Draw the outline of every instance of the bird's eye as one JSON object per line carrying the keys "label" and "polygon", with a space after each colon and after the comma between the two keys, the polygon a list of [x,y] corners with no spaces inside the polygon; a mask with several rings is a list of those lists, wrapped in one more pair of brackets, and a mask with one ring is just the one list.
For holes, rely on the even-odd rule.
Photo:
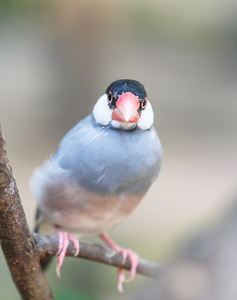
{"label": "bird's eye", "polygon": [[142,100],[141,105],[141,109],[144,109],[146,107],[147,103],[147,98],[146,98]]}
{"label": "bird's eye", "polygon": [[107,100],[109,104],[112,103],[113,99],[112,94],[110,91],[108,95],[108,100]]}

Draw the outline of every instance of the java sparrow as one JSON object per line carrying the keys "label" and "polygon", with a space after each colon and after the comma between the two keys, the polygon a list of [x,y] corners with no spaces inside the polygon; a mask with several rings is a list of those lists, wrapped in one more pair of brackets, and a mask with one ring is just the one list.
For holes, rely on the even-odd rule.
{"label": "java sparrow", "polygon": [[[99,236],[111,248],[122,253],[124,262],[128,256],[131,263],[129,282],[134,278],[138,262],[138,255],[129,249],[124,249],[120,247],[108,237],[107,232],[128,217],[144,196],[151,185],[158,175],[161,166],[162,154],[162,147],[153,125],[153,111],[144,86],[137,81],[133,80],[123,79],[110,84],[103,95],[99,98],[94,107],[92,113],[77,124],[64,136],[55,154],[50,157],[44,164],[35,170],[30,180],[31,191],[36,200],[41,217],[38,220],[40,228],[47,224],[56,230],[59,240],[58,246],[57,273],[60,277],[60,268],[63,262],[70,240],[72,241],[75,248],[75,255],[79,254],[79,242],[72,234],[79,237]],[[118,289],[122,292],[122,284],[125,280],[123,268],[119,268],[118,275]]]}

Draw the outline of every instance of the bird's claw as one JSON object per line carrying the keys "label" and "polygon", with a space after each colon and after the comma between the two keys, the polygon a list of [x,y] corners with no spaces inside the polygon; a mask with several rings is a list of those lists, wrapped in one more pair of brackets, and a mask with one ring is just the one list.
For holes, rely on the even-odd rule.
{"label": "bird's claw", "polygon": [[137,267],[139,263],[139,258],[138,254],[134,252],[130,249],[127,249],[127,255],[130,261],[130,265],[131,264],[129,277],[126,281],[127,283],[132,281],[134,278],[136,273]]}
{"label": "bird's claw", "polygon": [[117,283],[118,291],[122,293],[123,291],[123,286],[122,286],[124,282],[130,282],[134,279],[136,272],[137,267],[139,263],[139,258],[138,254],[134,252],[130,249],[126,249],[122,248],[115,243],[107,234],[104,233],[100,235],[100,236],[107,245],[112,249],[122,254],[122,265],[124,265],[126,261],[127,257],[130,261],[130,272],[128,280],[125,280],[125,273],[123,268],[118,268],[118,279]]}
{"label": "bird's claw", "polygon": [[131,264],[129,275],[129,277],[126,281],[125,276],[125,272],[123,268],[119,268],[118,271],[118,280],[117,284],[118,290],[121,294],[123,291],[123,283],[126,282],[126,283],[130,282],[134,279],[136,272],[137,267],[139,262],[139,256],[134,252],[130,249],[128,249],[120,248],[118,252],[120,252],[121,253],[123,258],[122,263],[123,264],[125,264],[127,257],[130,261],[130,266]]}
{"label": "bird's claw", "polygon": [[125,281],[125,273],[123,268],[118,268],[118,272],[117,287],[119,292],[122,293],[124,292],[123,288],[123,284]]}
{"label": "bird's claw", "polygon": [[75,249],[75,253],[74,256],[77,256],[79,253],[79,243],[77,239],[72,235],[66,232],[62,231],[61,230],[57,225],[56,227],[57,235],[59,240],[58,243],[58,250],[56,254],[58,256],[57,261],[56,272],[58,277],[60,278],[61,274],[60,273],[60,269],[62,265],[65,258],[66,252],[68,248],[69,244],[70,239],[71,240],[73,244]]}

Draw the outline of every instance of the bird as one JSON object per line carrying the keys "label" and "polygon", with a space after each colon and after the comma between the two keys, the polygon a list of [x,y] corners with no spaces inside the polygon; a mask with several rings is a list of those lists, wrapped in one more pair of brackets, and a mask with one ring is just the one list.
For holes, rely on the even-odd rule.
{"label": "bird", "polygon": [[[158,175],[161,166],[163,151],[160,140],[153,125],[154,119],[154,113],[145,88],[140,82],[130,79],[120,79],[111,83],[95,104],[91,114],[80,121],[63,137],[55,153],[48,158],[43,164],[35,169],[30,179],[30,185],[31,191],[37,203],[37,229],[50,228],[54,236],[55,232],[58,237],[57,265],[56,270],[58,277],[60,277],[60,269],[63,263],[70,240],[75,248],[75,257],[79,252],[80,246],[78,238],[98,236],[112,249],[121,253],[123,258],[123,264],[128,257],[131,265],[128,282],[134,279],[139,261],[139,255],[130,249],[122,248],[109,237],[108,232],[128,217],[138,205]],[[119,292],[123,292],[123,284],[125,280],[124,269],[118,268],[117,287]]]}

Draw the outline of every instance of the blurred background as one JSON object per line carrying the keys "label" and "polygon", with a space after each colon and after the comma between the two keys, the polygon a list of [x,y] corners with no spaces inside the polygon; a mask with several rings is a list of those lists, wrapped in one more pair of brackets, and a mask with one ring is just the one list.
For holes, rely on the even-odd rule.
{"label": "blurred background", "polygon": [[[237,79],[237,2],[230,0],[191,1],[183,0],[114,1],[104,0],[99,1],[85,0],[30,1],[2,0],[0,4],[0,121],[7,144],[8,155],[18,186],[29,225],[32,229],[36,203],[30,193],[28,182],[33,170],[55,151],[63,135],[82,118],[91,113],[94,104],[113,80],[124,78],[136,79],[145,85],[155,116],[155,125],[164,149],[164,159],[160,175],[140,205],[129,219],[109,233],[121,246],[133,248],[143,258],[167,265],[184,240],[211,226],[221,218],[236,199],[237,159]],[[116,286],[117,269],[86,261],[67,258],[62,268],[62,279],[57,279],[55,272],[55,261],[46,274],[56,299],[110,299],[118,297]],[[11,300],[20,298],[15,288],[2,254],[0,260],[0,287],[1,299]],[[150,280],[138,275],[133,282],[125,287],[127,297],[141,284],[145,284]],[[102,243],[96,239],[89,239],[90,243]]]}

